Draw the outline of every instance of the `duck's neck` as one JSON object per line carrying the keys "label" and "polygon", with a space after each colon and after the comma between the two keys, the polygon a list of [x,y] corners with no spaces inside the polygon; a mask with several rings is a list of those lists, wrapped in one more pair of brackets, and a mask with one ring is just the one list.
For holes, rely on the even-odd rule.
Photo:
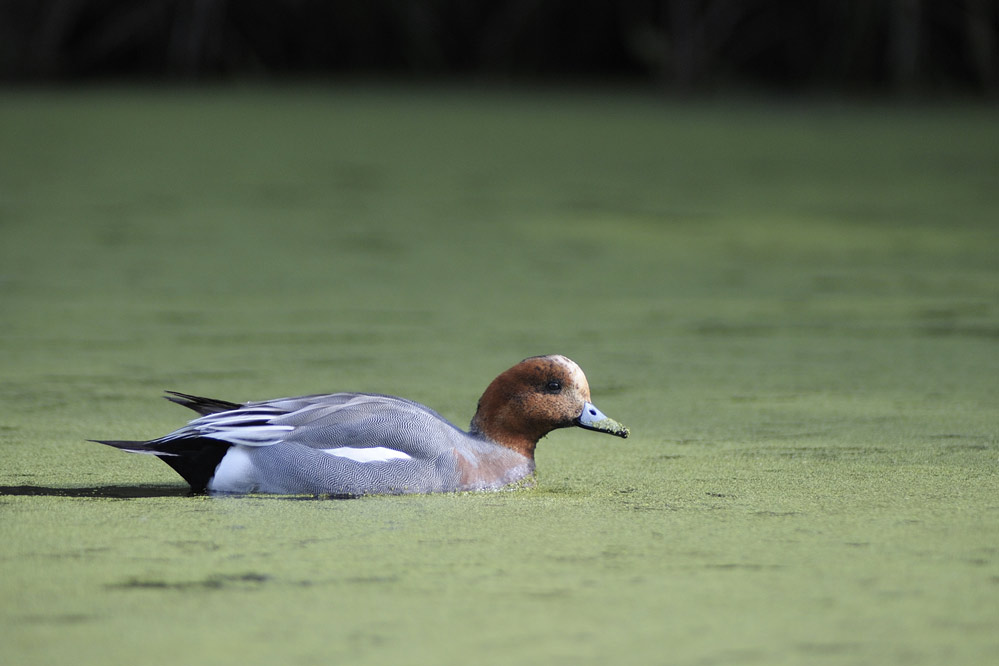
{"label": "duck's neck", "polygon": [[538,441],[545,433],[538,434],[527,431],[520,431],[507,427],[502,421],[498,422],[494,419],[485,419],[481,417],[482,410],[480,409],[473,418],[470,427],[470,432],[474,435],[481,436],[518,453],[533,461],[536,446]]}

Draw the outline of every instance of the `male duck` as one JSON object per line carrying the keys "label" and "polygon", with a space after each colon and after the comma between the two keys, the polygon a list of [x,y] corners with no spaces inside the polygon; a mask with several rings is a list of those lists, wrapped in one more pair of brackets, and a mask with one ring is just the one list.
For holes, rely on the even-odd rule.
{"label": "male duck", "polygon": [[168,398],[203,415],[182,428],[151,441],[100,441],[128,452],[156,455],[185,479],[195,492],[306,494],[348,497],[370,494],[421,493],[497,489],[533,474],[535,444],[548,433],[558,428],[577,426],[626,438],[629,429],[602,414],[591,402],[586,376],[575,362],[561,355],[530,357],[499,375],[483,393],[467,434],[424,405],[402,398],[378,394],[342,393],[286,398],[240,404],[172,392]]}

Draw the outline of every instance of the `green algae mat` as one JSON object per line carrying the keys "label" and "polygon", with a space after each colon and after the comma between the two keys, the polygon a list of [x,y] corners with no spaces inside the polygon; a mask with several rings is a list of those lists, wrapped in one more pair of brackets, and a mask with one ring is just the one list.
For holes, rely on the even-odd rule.
{"label": "green algae mat", "polygon": [[[968,105],[903,108],[825,104],[677,103],[629,94],[467,92],[305,87],[276,89],[9,91],[0,93],[0,658],[3,664],[797,664],[995,664],[999,649],[999,113]],[[165,388],[237,401],[342,390],[383,391],[422,401],[464,427],[488,381],[521,358],[545,352],[567,354],[585,368],[596,405],[633,431],[625,441],[575,429],[555,432],[540,443],[535,487],[492,493],[326,500],[308,498],[191,496],[166,464],[85,441],[153,438],[183,424],[190,414],[160,398]]]}

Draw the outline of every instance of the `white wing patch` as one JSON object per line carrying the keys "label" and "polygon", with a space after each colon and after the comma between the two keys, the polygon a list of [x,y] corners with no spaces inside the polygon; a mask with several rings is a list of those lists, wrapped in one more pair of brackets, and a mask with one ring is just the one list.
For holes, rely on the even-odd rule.
{"label": "white wing patch", "polygon": [[340,447],[329,449],[320,449],[325,453],[335,456],[347,458],[355,461],[364,463],[371,462],[381,462],[391,460],[402,460],[411,459],[412,457],[404,452],[389,448],[383,447],[353,448],[354,447]]}

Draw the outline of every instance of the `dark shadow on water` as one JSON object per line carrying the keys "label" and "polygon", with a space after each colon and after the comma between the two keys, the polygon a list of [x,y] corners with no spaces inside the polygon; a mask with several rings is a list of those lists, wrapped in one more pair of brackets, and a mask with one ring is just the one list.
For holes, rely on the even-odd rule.
{"label": "dark shadow on water", "polygon": [[115,485],[92,487],[49,487],[29,485],[0,486],[0,497],[9,496],[31,496],[112,499],[132,499],[166,497],[200,497],[268,499],[290,501],[335,500],[358,499],[356,495],[280,495],[258,494],[194,493],[189,487],[177,485],[137,485],[133,486]]}
{"label": "dark shadow on water", "polygon": [[32,496],[86,498],[123,499],[165,497],[186,497],[194,495],[188,487],[175,485],[140,485],[130,486],[116,485],[92,487],[50,487],[26,485],[0,486],[0,496]]}
{"label": "dark shadow on water", "polygon": [[201,580],[172,582],[156,579],[146,579],[132,578],[120,583],[106,585],[107,589],[171,589],[181,591],[196,589],[209,590],[219,589],[232,587],[259,586],[270,581],[270,575],[253,572],[243,574],[229,575],[214,575]]}

